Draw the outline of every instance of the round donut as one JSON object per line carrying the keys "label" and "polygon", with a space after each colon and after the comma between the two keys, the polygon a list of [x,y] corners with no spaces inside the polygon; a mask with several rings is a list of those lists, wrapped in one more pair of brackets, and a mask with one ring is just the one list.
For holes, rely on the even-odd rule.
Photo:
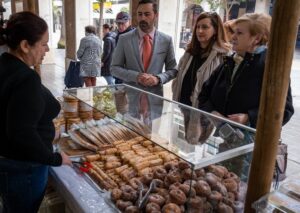
{"label": "round donut", "polygon": [[172,170],[174,171],[169,172],[167,176],[168,179],[171,184],[173,183],[180,182],[181,184],[182,180],[180,173],[178,171]]}
{"label": "round donut", "polygon": [[227,179],[230,178],[234,179],[238,185],[240,183],[240,179],[236,174],[232,172],[228,172]]}
{"label": "round donut", "polygon": [[146,185],[149,186],[153,178],[153,173],[146,173],[148,174],[144,174],[141,179],[141,182]]}
{"label": "round donut", "polygon": [[197,195],[200,196],[208,197],[211,193],[211,188],[207,182],[202,180],[201,180],[197,181],[197,182],[194,188],[195,188],[196,192]]}
{"label": "round donut", "polygon": [[236,192],[238,190],[238,186],[236,181],[232,178],[228,178],[223,180],[223,184],[226,188],[228,192]]}
{"label": "round donut", "polygon": [[185,161],[179,161],[178,166],[180,170],[182,170],[187,169],[191,167],[190,164]]}
{"label": "round donut", "polygon": [[172,170],[174,170],[178,168],[178,163],[173,161],[169,162],[168,162],[164,164],[164,167],[166,170],[168,172]]}
{"label": "round donut", "polygon": [[125,209],[125,213],[139,213],[139,210],[137,206],[129,206]]}
{"label": "round donut", "polygon": [[193,207],[191,208],[202,209],[204,204],[204,203],[202,199],[198,196],[196,196],[192,198],[189,198],[188,202],[188,206]]}
{"label": "round donut", "polygon": [[156,188],[164,188],[164,182],[162,180],[158,179],[153,179],[154,182],[155,180],[155,184]]}
{"label": "round donut", "polygon": [[142,184],[141,180],[138,178],[132,178],[129,182],[129,183],[133,188],[137,190]]}
{"label": "round donut", "polygon": [[190,185],[191,183],[192,187],[196,187],[195,186],[197,182],[196,180],[185,180],[183,184]]}
{"label": "round donut", "polygon": [[197,175],[193,171],[191,168],[187,168],[187,169],[182,170],[181,174],[183,179],[186,180],[192,179],[196,180],[197,179]]}
{"label": "round donut", "polygon": [[222,201],[223,197],[224,196],[220,195],[222,194],[216,191],[212,191],[210,195],[208,197],[209,202],[214,206],[217,206],[220,201]]}
{"label": "round donut", "polygon": [[189,186],[191,185],[181,184],[180,183],[179,189],[183,191],[187,197],[194,197],[196,196],[196,192],[194,188],[192,187]]}
{"label": "round donut", "polygon": [[179,206],[174,203],[170,203],[165,205],[164,206],[162,209],[162,213],[181,213],[181,210]]}
{"label": "round donut", "polygon": [[154,178],[157,179],[164,180],[165,176],[167,175],[167,171],[163,168],[159,168],[155,170],[154,173]]}
{"label": "round donut", "polygon": [[219,179],[221,178],[218,178],[215,174],[211,173],[206,173],[205,178],[206,182],[212,187],[213,187],[218,184],[216,183],[221,180]]}
{"label": "round donut", "polygon": [[169,194],[170,194],[170,199],[175,203],[179,205],[183,205],[186,201],[187,200],[186,196],[184,192],[178,189],[174,189],[172,190],[171,190]]}
{"label": "round donut", "polygon": [[195,170],[195,172],[198,178],[199,177],[204,177],[205,175],[205,170],[203,169],[197,169],[199,170]]}
{"label": "round donut", "polygon": [[151,213],[155,211],[160,211],[161,210],[160,206],[156,203],[149,202],[148,204],[147,202],[146,209],[146,213]]}
{"label": "round donut", "polygon": [[212,190],[220,192],[223,196],[227,196],[228,192],[226,187],[220,182],[217,182],[217,186],[216,184],[213,188],[212,186]]}
{"label": "round donut", "polygon": [[126,208],[133,205],[133,203],[129,201],[117,200],[116,204],[117,208],[121,210],[121,211],[125,211]]}
{"label": "round donut", "polygon": [[111,198],[113,202],[114,200],[114,202],[120,199],[122,195],[122,190],[118,189],[119,188],[114,188],[111,193]]}
{"label": "round donut", "polygon": [[179,189],[179,188],[181,184],[182,183],[177,182],[175,183],[174,183],[169,186],[169,190],[178,189]]}
{"label": "round donut", "polygon": [[157,193],[153,194],[150,194],[148,199],[149,201],[149,202],[153,203],[157,203],[160,207],[161,206],[165,203],[165,198]]}
{"label": "round donut", "polygon": [[137,200],[138,196],[137,191],[133,189],[130,185],[125,185],[121,187],[122,193],[121,198],[125,201],[130,201],[135,202]]}
{"label": "round donut", "polygon": [[167,189],[163,188],[156,188],[154,191],[158,194],[165,198],[168,196],[169,192]]}
{"label": "round donut", "polygon": [[229,206],[225,204],[222,202],[220,202],[217,207],[218,212],[221,213],[234,213],[233,209]]}

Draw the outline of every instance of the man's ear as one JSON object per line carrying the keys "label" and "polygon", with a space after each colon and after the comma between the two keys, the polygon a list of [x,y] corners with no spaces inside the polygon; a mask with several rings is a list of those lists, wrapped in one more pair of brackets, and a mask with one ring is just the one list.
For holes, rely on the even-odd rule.
{"label": "man's ear", "polygon": [[20,48],[24,53],[28,53],[29,51],[30,46],[27,40],[22,40],[20,43]]}

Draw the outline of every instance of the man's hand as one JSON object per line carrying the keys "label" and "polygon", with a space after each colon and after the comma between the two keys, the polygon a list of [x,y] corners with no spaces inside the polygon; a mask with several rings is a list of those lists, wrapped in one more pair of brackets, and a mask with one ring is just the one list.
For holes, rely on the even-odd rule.
{"label": "man's hand", "polygon": [[159,80],[158,77],[151,74],[146,73],[142,73],[138,75],[137,79],[138,83],[144,86],[149,87],[155,86],[159,84]]}
{"label": "man's hand", "polygon": [[234,114],[228,115],[228,119],[229,119],[236,122],[243,124],[247,124],[247,123],[249,119],[248,114],[238,113],[239,114]]}

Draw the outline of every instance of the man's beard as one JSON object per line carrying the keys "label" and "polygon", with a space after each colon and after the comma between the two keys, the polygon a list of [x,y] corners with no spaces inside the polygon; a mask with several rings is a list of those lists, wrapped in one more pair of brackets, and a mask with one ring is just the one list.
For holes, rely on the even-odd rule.
{"label": "man's beard", "polygon": [[148,23],[144,21],[140,21],[139,23],[139,27],[140,27],[142,31],[146,31],[146,30],[150,29],[150,27]]}

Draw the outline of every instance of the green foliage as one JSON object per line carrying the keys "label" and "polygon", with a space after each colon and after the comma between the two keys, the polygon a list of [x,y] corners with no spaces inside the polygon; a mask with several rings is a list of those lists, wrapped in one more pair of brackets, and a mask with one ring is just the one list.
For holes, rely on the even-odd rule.
{"label": "green foliage", "polygon": [[222,3],[221,4],[221,0],[207,0],[208,5],[209,3],[210,9],[211,11],[215,11],[220,7]]}
{"label": "green foliage", "polygon": [[204,0],[194,0],[194,3],[200,5],[203,1]]}
{"label": "green foliage", "polygon": [[60,49],[65,49],[65,41],[61,40],[57,43],[57,48]]}

